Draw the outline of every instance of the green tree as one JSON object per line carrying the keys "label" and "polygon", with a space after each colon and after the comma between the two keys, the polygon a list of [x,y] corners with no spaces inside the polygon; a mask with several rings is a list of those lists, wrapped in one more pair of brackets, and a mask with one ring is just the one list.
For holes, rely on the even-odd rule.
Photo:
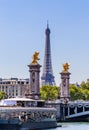
{"label": "green tree", "polygon": [[41,95],[41,99],[46,100],[56,100],[58,98],[59,88],[60,87],[55,86],[45,85],[41,87],[40,90]]}
{"label": "green tree", "polygon": [[74,85],[70,85],[70,94],[71,100],[89,100],[89,78],[85,83],[84,81],[79,85],[81,86],[77,87]]}
{"label": "green tree", "polygon": [[86,82],[83,81],[80,85],[82,89],[86,89]]}
{"label": "green tree", "polygon": [[70,99],[72,100],[76,100],[78,92],[78,91],[77,87],[73,84],[71,84],[70,87]]}
{"label": "green tree", "polygon": [[75,87],[77,86],[73,84],[71,85],[70,86],[70,97],[72,101],[74,100],[78,100],[82,99],[83,95],[82,96],[82,91],[81,87]]}
{"label": "green tree", "polygon": [[7,96],[5,92],[1,91],[0,94],[0,100],[6,98],[6,96]]}
{"label": "green tree", "polygon": [[82,95],[83,93],[84,100],[89,100],[89,80],[88,78],[86,82],[83,81],[80,85],[82,90]]}

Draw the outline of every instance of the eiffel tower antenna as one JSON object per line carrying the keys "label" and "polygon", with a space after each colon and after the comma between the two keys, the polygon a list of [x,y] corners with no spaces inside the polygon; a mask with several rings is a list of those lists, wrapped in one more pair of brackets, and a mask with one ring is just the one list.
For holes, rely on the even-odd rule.
{"label": "eiffel tower antenna", "polygon": [[49,23],[47,19],[47,28],[49,28]]}

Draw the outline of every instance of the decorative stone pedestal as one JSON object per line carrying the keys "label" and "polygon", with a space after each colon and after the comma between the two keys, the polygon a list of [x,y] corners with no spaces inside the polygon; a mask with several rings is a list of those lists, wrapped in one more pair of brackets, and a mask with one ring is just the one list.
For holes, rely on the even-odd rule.
{"label": "decorative stone pedestal", "polygon": [[39,54],[39,52],[35,52],[33,55],[31,64],[28,65],[30,74],[30,84],[28,88],[27,87],[25,96],[29,98],[36,99],[40,99],[40,90],[39,77],[40,69],[41,65],[36,61],[40,60],[38,56]]}
{"label": "decorative stone pedestal", "polygon": [[30,64],[29,66],[28,64],[30,75],[30,87],[29,94],[30,98],[35,99],[40,99],[40,89],[39,78],[39,74],[41,65],[37,64]]}
{"label": "decorative stone pedestal", "polygon": [[70,97],[69,86],[69,81],[71,72],[70,74],[68,71],[69,67],[68,69],[69,66],[67,62],[65,65],[64,63],[64,67],[66,66],[67,67],[65,70],[65,67],[64,70],[60,73],[61,75],[61,80],[60,93],[60,99],[64,101],[65,103],[69,101]]}

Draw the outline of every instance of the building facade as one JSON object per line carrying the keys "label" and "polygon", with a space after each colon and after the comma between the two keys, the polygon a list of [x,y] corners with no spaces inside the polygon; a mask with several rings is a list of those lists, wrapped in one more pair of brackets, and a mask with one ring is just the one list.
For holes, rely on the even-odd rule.
{"label": "building facade", "polygon": [[21,97],[25,96],[25,94],[26,90],[29,85],[29,79],[19,79],[17,78],[3,79],[1,77],[0,82],[0,91],[2,91],[6,93],[8,97],[8,98],[13,97]]}

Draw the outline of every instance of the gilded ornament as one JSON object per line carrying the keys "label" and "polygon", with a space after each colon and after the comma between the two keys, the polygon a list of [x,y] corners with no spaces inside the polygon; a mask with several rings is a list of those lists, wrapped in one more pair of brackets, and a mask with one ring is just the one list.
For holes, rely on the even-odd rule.
{"label": "gilded ornament", "polygon": [[36,61],[40,60],[39,56],[38,58],[39,52],[35,52],[33,55],[32,60],[33,58],[32,63],[33,64],[38,64],[38,62]]}
{"label": "gilded ornament", "polygon": [[64,73],[68,72],[68,70],[70,65],[68,63],[64,63],[66,64],[63,64],[63,72],[66,72]]}

